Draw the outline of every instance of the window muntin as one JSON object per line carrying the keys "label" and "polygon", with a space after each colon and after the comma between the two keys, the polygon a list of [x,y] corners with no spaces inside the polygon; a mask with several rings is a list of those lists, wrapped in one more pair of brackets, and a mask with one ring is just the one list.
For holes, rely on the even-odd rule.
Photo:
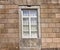
{"label": "window muntin", "polygon": [[38,26],[37,21],[37,9],[23,9],[22,12],[22,20],[23,18],[22,23],[22,38],[37,38],[38,27],[36,26]]}

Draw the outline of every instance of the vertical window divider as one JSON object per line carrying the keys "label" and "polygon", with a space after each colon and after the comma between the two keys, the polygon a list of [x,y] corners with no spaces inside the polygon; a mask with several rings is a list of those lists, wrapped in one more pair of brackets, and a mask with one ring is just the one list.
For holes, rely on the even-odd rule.
{"label": "vertical window divider", "polygon": [[[21,34],[23,38],[23,15],[22,16],[22,34]],[[23,13],[21,10],[22,15]]]}
{"label": "vertical window divider", "polygon": [[[30,37],[31,39],[31,16],[29,15],[29,29]],[[29,13],[30,14],[30,10],[29,9]]]}

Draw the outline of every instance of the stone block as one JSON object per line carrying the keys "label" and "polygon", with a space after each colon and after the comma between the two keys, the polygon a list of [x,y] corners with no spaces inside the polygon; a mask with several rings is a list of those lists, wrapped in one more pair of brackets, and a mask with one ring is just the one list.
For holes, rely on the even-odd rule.
{"label": "stone block", "polygon": [[17,3],[15,2],[16,4],[21,5],[27,5],[26,1],[27,2],[26,0],[18,0],[19,1],[16,0],[15,1],[17,1]]}
{"label": "stone block", "polygon": [[57,43],[57,48],[60,48],[60,42]]}
{"label": "stone block", "polygon": [[18,33],[20,31],[18,29],[14,28],[9,28],[8,31],[8,33]]}
{"label": "stone block", "polygon": [[49,43],[43,42],[41,47],[44,48],[50,48],[50,47]]}
{"label": "stone block", "polygon": [[5,36],[13,38],[18,38],[18,33],[13,34],[15,33],[10,33]]}
{"label": "stone block", "polygon": [[56,38],[60,38],[60,33],[56,33]]}
{"label": "stone block", "polygon": [[0,14],[0,19],[5,19],[6,18],[5,14]]}
{"label": "stone block", "polygon": [[50,43],[50,48],[56,48],[57,46],[57,44],[55,43]]}
{"label": "stone block", "polygon": [[19,28],[19,24],[11,23],[13,24],[6,23],[8,24],[3,25],[7,28]]}
{"label": "stone block", "polygon": [[5,14],[5,17],[8,19],[18,19],[19,18],[19,14]]}
{"label": "stone block", "polygon": [[18,5],[5,5],[5,8],[8,9],[18,9]]}
{"label": "stone block", "polygon": [[0,3],[2,5],[10,4],[10,2],[6,0],[5,2],[5,0],[1,0]]}
{"label": "stone block", "polygon": [[58,3],[58,0],[51,0],[51,3],[56,4]]}
{"label": "stone block", "polygon": [[43,32],[41,33],[52,33],[53,31],[53,29],[48,27],[43,27],[41,31]]}
{"label": "stone block", "polygon": [[17,19],[6,19],[8,20],[7,23],[18,23],[20,21]]}
{"label": "stone block", "polygon": [[48,18],[49,17],[48,14],[44,13],[46,14],[42,13],[41,14],[41,18]]}
{"label": "stone block", "polygon": [[49,27],[49,23],[41,23],[41,27]]}
{"label": "stone block", "polygon": [[5,9],[0,9],[0,14],[4,14],[5,13]]}
{"label": "stone block", "polygon": [[59,43],[60,42],[60,38],[53,38],[53,42]]}
{"label": "stone block", "polygon": [[46,38],[42,38],[42,43],[45,43],[46,42]]}
{"label": "stone block", "polygon": [[47,33],[42,33],[42,38],[43,38],[47,37]]}
{"label": "stone block", "polygon": [[59,33],[60,32],[60,28],[55,28],[57,27],[53,28],[52,28],[54,33]]}
{"label": "stone block", "polygon": [[50,28],[56,27],[56,23],[52,23],[52,22],[48,24],[48,27],[52,27]]}
{"label": "stone block", "polygon": [[41,23],[44,23],[42,22],[47,23],[52,23],[52,19],[50,18],[41,18]]}
{"label": "stone block", "polygon": [[36,3],[39,1],[35,0],[27,0],[27,5],[36,5],[40,3]]}
{"label": "stone block", "polygon": [[60,13],[56,14],[56,18],[60,18],[60,14],[58,14]]}
{"label": "stone block", "polygon": [[4,28],[4,24],[0,24],[0,29]]}
{"label": "stone block", "polygon": [[8,13],[14,14],[18,14],[18,9],[17,8],[9,9],[6,8],[4,12],[10,14]]}
{"label": "stone block", "polygon": [[47,33],[46,37],[49,38],[56,38],[56,33]]}
{"label": "stone block", "polygon": [[0,5],[0,9],[4,9],[6,7],[4,5]]}
{"label": "stone block", "polygon": [[7,19],[0,19],[0,23],[2,24],[7,23]]}
{"label": "stone block", "polygon": [[53,42],[53,38],[46,38],[46,43],[48,43],[49,41],[49,43]]}

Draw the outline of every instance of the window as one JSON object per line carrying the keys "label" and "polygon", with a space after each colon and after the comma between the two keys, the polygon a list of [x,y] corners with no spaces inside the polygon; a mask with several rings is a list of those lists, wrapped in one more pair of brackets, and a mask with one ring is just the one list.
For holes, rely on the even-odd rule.
{"label": "window", "polygon": [[38,8],[40,7],[36,6],[31,7],[23,6],[19,7],[21,8],[19,12],[21,11],[21,17],[22,21],[21,19],[22,23],[22,38],[36,38],[40,37],[40,32],[38,31],[40,30],[39,27],[40,29],[39,25],[41,25],[37,22],[40,21],[38,15],[39,17],[38,12],[39,14],[39,9]]}
{"label": "window", "polygon": [[29,10],[25,9],[22,9],[22,37],[25,38],[37,38],[37,33],[38,29],[37,24],[37,9],[27,9]]}

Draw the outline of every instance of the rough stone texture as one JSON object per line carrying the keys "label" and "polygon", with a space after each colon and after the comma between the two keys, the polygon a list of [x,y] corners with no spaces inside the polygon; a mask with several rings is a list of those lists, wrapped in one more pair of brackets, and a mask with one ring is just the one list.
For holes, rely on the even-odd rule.
{"label": "rough stone texture", "polygon": [[[59,12],[59,4],[56,4],[56,3],[55,4],[53,3],[53,4],[49,4],[47,5],[47,3],[45,3],[41,5],[41,29],[42,29],[42,48],[59,48],[59,45],[60,45],[60,36],[59,33],[60,33],[60,26],[59,25],[60,25],[60,20],[59,19],[60,19],[59,14],[60,14],[60,12]],[[49,49],[46,49],[46,50],[49,50]],[[54,49],[52,49],[52,50],[54,50]],[[56,1],[57,2],[57,1]],[[45,49],[44,49],[45,50]],[[51,50],[51,49],[50,49]]]}
{"label": "rough stone texture", "polygon": [[[0,50],[40,50],[40,49],[40,44],[42,49],[41,50],[60,50],[60,0],[0,0]],[[42,34],[41,39],[22,39],[20,34],[20,38],[19,35],[19,31],[21,32],[21,24],[20,26],[19,24],[19,4],[20,6],[23,5],[21,6],[28,5],[40,5],[40,11],[41,9],[40,13],[41,11],[40,16],[41,21],[40,19],[41,23],[40,21],[41,25],[41,36]],[[19,25],[20,27],[20,31],[19,29]],[[21,23],[21,20],[20,21]],[[24,48],[25,47],[27,48]],[[31,48],[28,48],[29,47]]]}

